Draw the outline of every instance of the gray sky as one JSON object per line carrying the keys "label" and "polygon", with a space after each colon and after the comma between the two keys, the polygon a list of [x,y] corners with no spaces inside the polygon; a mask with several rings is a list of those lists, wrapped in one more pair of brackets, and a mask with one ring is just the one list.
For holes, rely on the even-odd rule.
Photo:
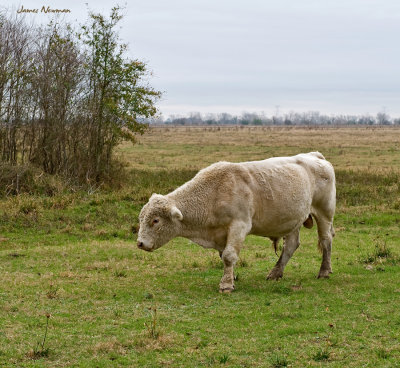
{"label": "gray sky", "polygon": [[[299,112],[315,110],[330,114],[372,114],[385,111],[393,117],[400,116],[400,1],[396,0],[265,0],[259,1],[193,0],[135,0],[127,2],[121,32],[122,39],[129,43],[131,56],[147,62],[154,75],[150,84],[165,93],[159,105],[164,116],[194,112],[226,112],[237,114],[247,112],[283,113],[293,111]],[[31,8],[41,8],[43,4],[56,8],[68,8],[72,11],[65,19],[84,21],[87,15],[85,2],[93,10],[108,14],[114,2],[102,0],[11,1],[8,6]],[[32,15],[37,19],[46,20],[50,15]]]}

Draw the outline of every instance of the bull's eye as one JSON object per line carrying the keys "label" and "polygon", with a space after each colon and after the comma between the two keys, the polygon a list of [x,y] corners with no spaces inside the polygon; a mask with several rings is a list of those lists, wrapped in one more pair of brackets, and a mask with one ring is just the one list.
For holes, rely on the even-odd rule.
{"label": "bull's eye", "polygon": [[154,219],[152,223],[154,224],[152,225],[159,223],[159,220],[158,219]]}

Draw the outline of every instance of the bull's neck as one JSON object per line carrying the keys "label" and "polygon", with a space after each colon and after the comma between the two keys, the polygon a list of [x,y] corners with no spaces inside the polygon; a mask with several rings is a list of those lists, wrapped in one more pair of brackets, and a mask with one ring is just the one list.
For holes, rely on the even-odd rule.
{"label": "bull's neck", "polygon": [[206,213],[206,205],[207,195],[198,188],[181,187],[176,190],[168,195],[169,198],[176,206],[181,212],[183,216],[182,224],[182,232],[181,236],[184,236],[189,233],[190,230],[193,231],[193,225],[200,229],[206,225],[208,217]]}

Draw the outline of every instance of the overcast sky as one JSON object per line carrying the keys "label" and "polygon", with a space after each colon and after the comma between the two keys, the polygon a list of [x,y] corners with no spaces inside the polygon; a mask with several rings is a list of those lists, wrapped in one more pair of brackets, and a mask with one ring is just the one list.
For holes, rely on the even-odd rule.
{"label": "overcast sky", "polygon": [[[400,116],[400,0],[259,0],[200,0],[134,0],[126,2],[125,15],[120,35],[128,43],[132,57],[146,61],[153,72],[152,86],[164,92],[159,106],[164,116],[194,112],[226,112],[237,114],[248,112],[282,113],[316,110],[330,114],[375,114],[383,110],[393,117]],[[16,1],[10,0],[8,7],[40,8],[44,5],[54,8],[68,8],[72,12],[64,18],[70,21],[85,22],[87,11],[86,2],[91,10],[107,13],[116,2],[102,0]],[[48,20],[49,14],[32,15],[39,20]]]}

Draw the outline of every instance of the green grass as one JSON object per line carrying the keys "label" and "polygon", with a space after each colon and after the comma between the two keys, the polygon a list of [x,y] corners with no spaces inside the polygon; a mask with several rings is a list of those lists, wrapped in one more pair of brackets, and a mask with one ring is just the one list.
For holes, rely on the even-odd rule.
{"label": "green grass", "polygon": [[[315,231],[302,230],[302,245],[288,266],[284,279],[279,282],[267,282],[264,277],[277,259],[270,246],[264,239],[249,237],[242,253],[248,264],[235,270],[240,274],[235,293],[227,296],[218,294],[218,284],[222,270],[214,265],[219,258],[215,251],[205,250],[184,239],[177,239],[157,252],[149,254],[136,250],[133,243],[119,240],[107,241],[76,242],[62,245],[23,247],[1,252],[2,278],[0,308],[1,312],[0,359],[5,366],[108,366],[112,361],[115,366],[158,366],[166,364],[174,367],[213,366],[228,358],[224,364],[234,367],[268,366],[277,355],[272,367],[287,361],[290,366],[303,366],[324,360],[322,352],[330,352],[326,363],[338,367],[346,365],[352,367],[393,364],[400,359],[400,347],[397,334],[400,322],[396,301],[399,296],[398,282],[400,275],[398,264],[384,263],[384,270],[379,271],[380,263],[368,270],[359,258],[366,252],[374,252],[374,235],[337,234],[333,261],[334,275],[328,280],[316,280],[320,259],[315,244]],[[46,312],[51,315],[46,346],[49,355],[33,361],[31,351],[44,334]],[[157,322],[154,334],[148,333],[153,317],[150,308],[157,308]],[[261,260],[256,254],[262,249],[267,256]],[[395,241],[389,241],[388,247],[395,249]]]}
{"label": "green grass", "polygon": [[[117,191],[62,193],[51,196],[22,195],[0,199],[0,367],[321,367],[397,367],[400,360],[400,345],[398,334],[400,327],[399,300],[400,296],[399,197],[399,173],[393,170],[380,173],[365,169],[337,167],[338,202],[332,260],[334,274],[327,280],[316,280],[321,260],[317,247],[316,228],[301,230],[301,245],[286,268],[284,278],[278,282],[264,280],[277,258],[268,239],[248,236],[236,269],[236,291],[230,295],[217,293],[222,271],[222,263],[216,251],[204,249],[180,237],[152,254],[136,249],[134,233],[140,208],[153,192],[166,193],[191,178],[204,163],[201,152],[211,152],[206,143],[192,168],[160,168],[151,165],[151,157],[143,157],[143,168],[132,168],[128,185]],[[178,159],[189,150],[195,156],[193,145],[187,144],[169,146],[167,141],[152,148],[154,154],[164,150]],[[367,155],[369,150],[352,147],[352,154]],[[148,146],[134,148],[151,150]],[[245,147],[239,145],[241,155]],[[233,155],[239,153],[232,147]]]}

